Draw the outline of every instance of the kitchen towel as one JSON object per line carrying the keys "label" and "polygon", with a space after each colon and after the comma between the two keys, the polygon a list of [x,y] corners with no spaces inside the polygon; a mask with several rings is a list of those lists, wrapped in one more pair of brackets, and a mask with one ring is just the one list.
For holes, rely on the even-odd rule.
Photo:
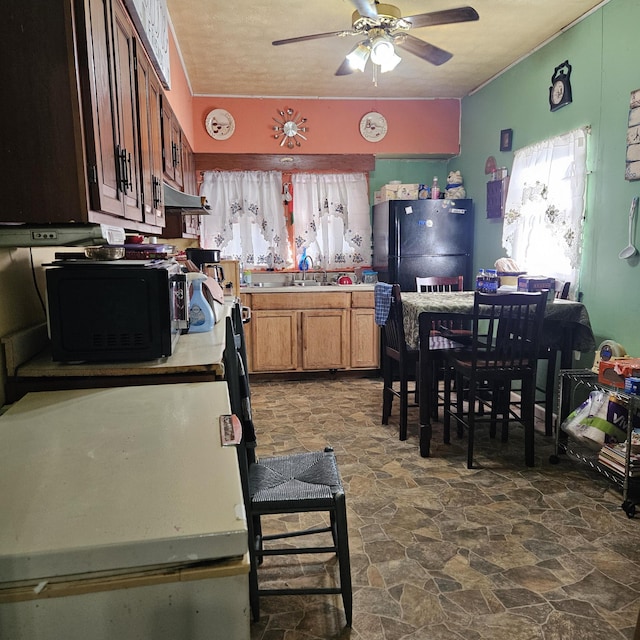
{"label": "kitchen towel", "polygon": [[388,318],[389,312],[391,305],[392,285],[387,283],[380,282],[375,284],[374,289],[375,321],[378,326],[384,326]]}

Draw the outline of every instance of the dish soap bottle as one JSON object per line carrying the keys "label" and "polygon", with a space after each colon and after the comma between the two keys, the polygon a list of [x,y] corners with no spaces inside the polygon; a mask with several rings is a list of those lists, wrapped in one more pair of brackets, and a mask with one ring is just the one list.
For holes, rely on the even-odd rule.
{"label": "dish soap bottle", "polygon": [[192,284],[192,293],[190,301],[189,314],[190,321],[189,328],[189,333],[202,332],[210,331],[213,327],[215,322],[213,311],[206,299],[202,290],[202,283],[207,280],[207,276],[200,272],[188,272],[186,280]]}

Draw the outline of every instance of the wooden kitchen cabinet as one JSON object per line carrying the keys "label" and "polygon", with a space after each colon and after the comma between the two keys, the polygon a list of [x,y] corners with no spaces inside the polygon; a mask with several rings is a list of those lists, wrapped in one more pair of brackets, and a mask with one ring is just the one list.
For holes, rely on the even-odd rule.
{"label": "wooden kitchen cabinet", "polygon": [[380,330],[375,321],[374,297],[373,292],[353,292],[350,316],[351,337],[350,364],[351,368],[357,369],[361,368],[365,369],[378,368],[380,361]]}
{"label": "wooden kitchen cabinet", "polygon": [[261,311],[253,311],[251,322],[251,367],[253,371],[292,371],[298,368],[298,315],[296,311],[263,310]]}
{"label": "wooden kitchen cabinet", "polygon": [[37,0],[7,0],[3,5],[4,28],[0,46],[0,56],[13,62],[5,66],[0,117],[11,124],[3,133],[2,157],[5,198],[0,214],[0,222],[53,223],[108,223],[140,231],[159,232],[159,225],[144,222],[141,180],[138,101],[134,63],[137,37],[128,15],[118,0],[64,0],[44,3]]}
{"label": "wooden kitchen cabinet", "polygon": [[308,370],[345,369],[349,367],[349,320],[348,311],[337,309],[329,309],[327,310],[308,310],[300,312],[302,331],[302,370]]}
{"label": "wooden kitchen cabinet", "polygon": [[144,223],[162,227],[166,224],[163,203],[162,168],[161,109],[162,89],[149,61],[141,47],[136,43],[135,55],[138,102],[138,124],[140,144],[140,168]]}
{"label": "wooden kitchen cabinet", "polygon": [[164,178],[173,186],[181,190],[183,185],[182,150],[182,135],[181,128],[169,104],[167,99],[163,97],[161,104],[161,109],[163,161],[163,168]]}
{"label": "wooden kitchen cabinet", "polygon": [[358,369],[376,369],[379,365],[379,331],[374,319],[373,292],[294,292],[288,293],[263,293],[249,295],[242,293],[243,304],[252,308],[251,321],[247,328],[249,359],[250,372],[318,371]]}

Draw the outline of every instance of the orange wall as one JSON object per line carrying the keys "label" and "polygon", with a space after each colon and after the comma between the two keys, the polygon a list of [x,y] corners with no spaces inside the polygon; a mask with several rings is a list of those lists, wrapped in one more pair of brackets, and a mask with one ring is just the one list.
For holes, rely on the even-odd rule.
{"label": "orange wall", "polygon": [[170,105],[191,145],[193,147],[194,134],[193,127],[192,98],[188,83],[182,65],[173,35],[170,30],[169,37],[169,52],[171,84],[171,90],[165,90],[165,94],[168,100]]}
{"label": "orange wall", "polygon": [[[456,99],[414,100],[387,100],[365,99],[361,100],[240,98],[212,97],[192,97],[172,34],[169,40],[171,79],[171,90],[167,92],[167,97],[195,153],[332,154],[374,154],[379,155],[451,157],[459,154],[460,101]],[[292,150],[280,146],[273,136],[274,117],[279,117],[278,111],[292,108],[308,120],[308,139]],[[223,141],[215,140],[206,133],[205,122],[207,114],[215,108],[227,109],[234,117],[236,128],[232,137]],[[375,143],[368,142],[361,137],[359,130],[360,118],[370,111],[378,111],[386,117],[389,131],[384,139]]]}
{"label": "orange wall", "polygon": [[[246,153],[347,154],[408,154],[457,155],[459,151],[460,100],[398,101],[304,99],[290,99],[193,97],[194,151],[200,153]],[[290,108],[307,119],[308,132],[300,147],[289,150],[274,139],[274,117],[280,117],[278,112]],[[214,107],[228,110],[234,118],[236,127],[233,136],[223,141],[215,140],[207,134],[204,123],[207,115]],[[370,111],[379,111],[387,118],[388,132],[384,139],[375,143],[366,142],[359,132],[359,120]]]}

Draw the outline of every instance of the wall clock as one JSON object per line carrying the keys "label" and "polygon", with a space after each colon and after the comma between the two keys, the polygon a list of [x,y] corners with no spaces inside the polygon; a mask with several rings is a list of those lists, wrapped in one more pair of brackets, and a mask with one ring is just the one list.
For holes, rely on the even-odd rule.
{"label": "wall clock", "polygon": [[549,88],[549,98],[550,110],[554,111],[572,102],[572,93],[570,81],[570,76],[572,67],[567,60],[555,68],[551,80],[551,85]]}
{"label": "wall clock", "polygon": [[290,149],[296,146],[300,147],[301,145],[299,138],[306,141],[308,139],[303,134],[308,131],[308,127],[303,126],[308,120],[299,114],[294,114],[294,109],[288,108],[284,111],[279,111],[279,114],[282,119],[273,118],[277,124],[272,128],[276,132],[273,137],[277,140],[281,138],[280,147],[285,145]]}
{"label": "wall clock", "polygon": [[383,139],[387,132],[388,127],[386,119],[383,115],[377,112],[369,112],[363,116],[360,122],[360,132],[364,139],[370,142],[377,142]]}
{"label": "wall clock", "polygon": [[208,133],[211,137],[217,140],[225,140],[231,137],[235,130],[235,122],[233,116],[227,111],[223,109],[213,109],[207,116],[205,122],[205,126]]}

